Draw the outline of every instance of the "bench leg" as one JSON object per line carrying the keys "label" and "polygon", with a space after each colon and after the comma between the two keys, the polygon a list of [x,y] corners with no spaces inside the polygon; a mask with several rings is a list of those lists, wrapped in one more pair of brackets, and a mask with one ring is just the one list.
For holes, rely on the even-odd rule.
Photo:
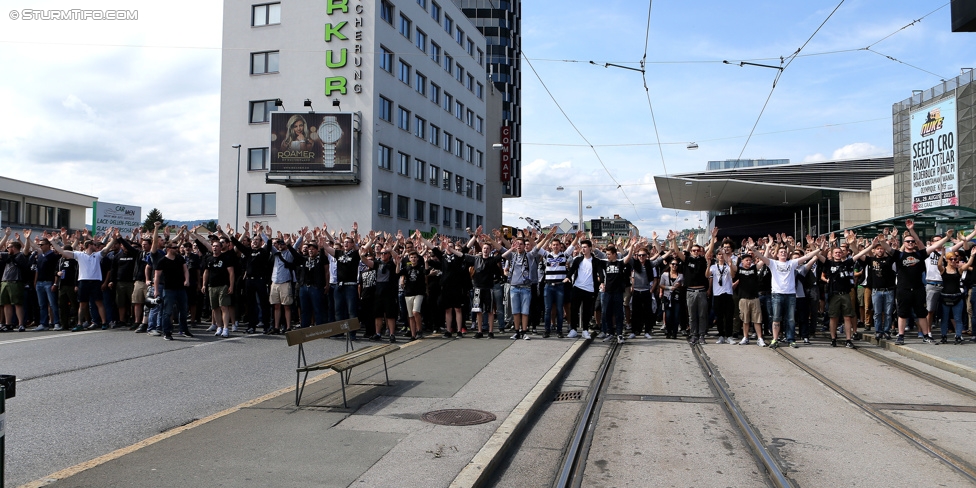
{"label": "bench leg", "polygon": [[302,373],[296,373],[296,407],[299,406],[301,396],[302,396],[305,384],[306,384],[308,373],[307,370],[304,374],[304,379],[300,379]]}
{"label": "bench leg", "polygon": [[389,378],[388,373],[387,363],[385,355],[383,357],[384,366],[384,370],[386,379],[386,386],[390,386]]}
{"label": "bench leg", "polygon": [[345,381],[344,374],[343,372],[340,376],[341,388],[342,388],[343,402],[344,408],[348,408],[345,389]]}

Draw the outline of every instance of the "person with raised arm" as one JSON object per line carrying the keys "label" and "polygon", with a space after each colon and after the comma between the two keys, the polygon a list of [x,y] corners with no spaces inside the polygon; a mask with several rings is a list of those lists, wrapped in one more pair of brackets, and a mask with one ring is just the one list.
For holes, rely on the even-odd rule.
{"label": "person with raised arm", "polygon": [[712,228],[707,250],[694,242],[694,234],[689,235],[688,242],[683,252],[678,248],[677,239],[677,233],[671,232],[672,250],[677,258],[682,264],[682,272],[686,293],[686,297],[690,326],[690,341],[692,345],[699,344],[704,344],[709,326],[708,319],[708,289],[709,283],[706,275],[712,255],[719,228]]}
{"label": "person with raised arm", "polygon": [[[89,310],[90,302],[94,302],[98,310],[103,330],[107,328],[107,322],[105,310],[101,297],[101,283],[103,278],[101,270],[101,262],[115,243],[117,231],[114,227],[107,230],[110,242],[100,251],[96,251],[97,246],[94,240],[88,236],[87,230],[82,234],[84,238],[82,245],[84,251],[66,251],[55,241],[51,241],[52,245],[57,253],[68,259],[73,259],[77,261],[79,274],[78,283],[78,299],[79,303],[78,324],[71,330],[75,332],[85,330],[82,322],[84,318],[89,316]],[[62,233],[61,238],[66,240],[67,236]]]}
{"label": "person with raised arm", "polygon": [[924,343],[932,343],[930,324],[927,319],[926,298],[926,288],[923,278],[926,267],[926,259],[931,253],[941,249],[945,242],[949,240],[953,232],[949,229],[945,236],[925,248],[919,248],[921,240],[914,230],[914,221],[909,218],[906,222],[907,233],[900,250],[895,253],[895,262],[897,278],[895,297],[897,305],[898,325],[898,334],[895,345],[905,345],[904,334],[909,320],[914,312]]}
{"label": "person with raised arm", "polygon": [[[0,248],[6,249],[0,255],[0,264],[3,268],[2,281],[0,285],[0,304],[3,308],[6,323],[0,324],[0,331],[13,330],[9,323],[16,313],[18,324],[18,331],[22,332],[26,330],[25,325],[25,300],[24,291],[28,278],[32,279],[27,255],[23,252],[23,245],[19,239],[10,240],[11,229],[7,227],[4,232],[4,236],[0,241]],[[29,241],[30,231],[25,229],[25,239]]]}
{"label": "person with raised arm", "polygon": [[757,256],[769,268],[771,275],[771,310],[773,334],[769,347],[776,348],[780,345],[779,336],[784,319],[786,323],[786,341],[795,346],[796,275],[798,268],[821,253],[819,248],[814,249],[805,255],[789,260],[790,252],[782,237],[776,242],[770,234],[767,243],[765,253]]}

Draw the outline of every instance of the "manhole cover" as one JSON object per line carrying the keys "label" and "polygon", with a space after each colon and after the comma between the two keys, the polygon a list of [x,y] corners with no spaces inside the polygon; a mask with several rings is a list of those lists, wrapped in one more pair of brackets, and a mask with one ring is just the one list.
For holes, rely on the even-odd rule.
{"label": "manhole cover", "polygon": [[565,391],[557,393],[557,394],[553,402],[581,400],[583,391],[582,393],[581,389],[576,391]]}
{"label": "manhole cover", "polygon": [[473,425],[485,423],[496,420],[496,416],[490,412],[471,409],[447,409],[424,413],[421,418],[427,422],[440,425],[461,426]]}

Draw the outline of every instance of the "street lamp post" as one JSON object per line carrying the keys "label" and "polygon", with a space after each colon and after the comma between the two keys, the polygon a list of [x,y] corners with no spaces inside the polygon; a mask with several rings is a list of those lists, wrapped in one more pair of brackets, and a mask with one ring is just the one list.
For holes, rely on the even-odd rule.
{"label": "street lamp post", "polygon": [[237,166],[236,181],[235,204],[235,231],[239,226],[239,207],[240,179],[240,159],[241,149],[242,146],[239,144],[231,147],[237,149]]}
{"label": "street lamp post", "polygon": [[[584,229],[583,220],[583,209],[582,190],[578,190],[578,230],[582,231]],[[563,191],[565,187],[558,186],[556,191]]]}

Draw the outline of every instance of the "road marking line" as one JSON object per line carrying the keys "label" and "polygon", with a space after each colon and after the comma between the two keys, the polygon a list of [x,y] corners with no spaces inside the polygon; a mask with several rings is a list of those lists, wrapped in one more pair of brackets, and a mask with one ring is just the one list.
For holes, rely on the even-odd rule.
{"label": "road marking line", "polygon": [[[242,409],[254,406],[277,397],[294,391],[296,386],[289,386],[229,408],[211,415],[153,436],[131,445],[61,470],[20,486],[19,488],[39,488],[56,482],[96,467],[194,428],[234,413]],[[336,375],[336,371],[328,371],[307,380],[306,386]],[[419,344],[421,341],[412,341],[401,346],[401,349]]]}
{"label": "road marking line", "polygon": [[31,337],[20,339],[16,339],[5,341],[0,341],[0,345],[40,340],[51,339],[66,337],[73,337],[99,332],[103,332],[100,330],[92,330],[66,334],[60,334],[40,336]]}

